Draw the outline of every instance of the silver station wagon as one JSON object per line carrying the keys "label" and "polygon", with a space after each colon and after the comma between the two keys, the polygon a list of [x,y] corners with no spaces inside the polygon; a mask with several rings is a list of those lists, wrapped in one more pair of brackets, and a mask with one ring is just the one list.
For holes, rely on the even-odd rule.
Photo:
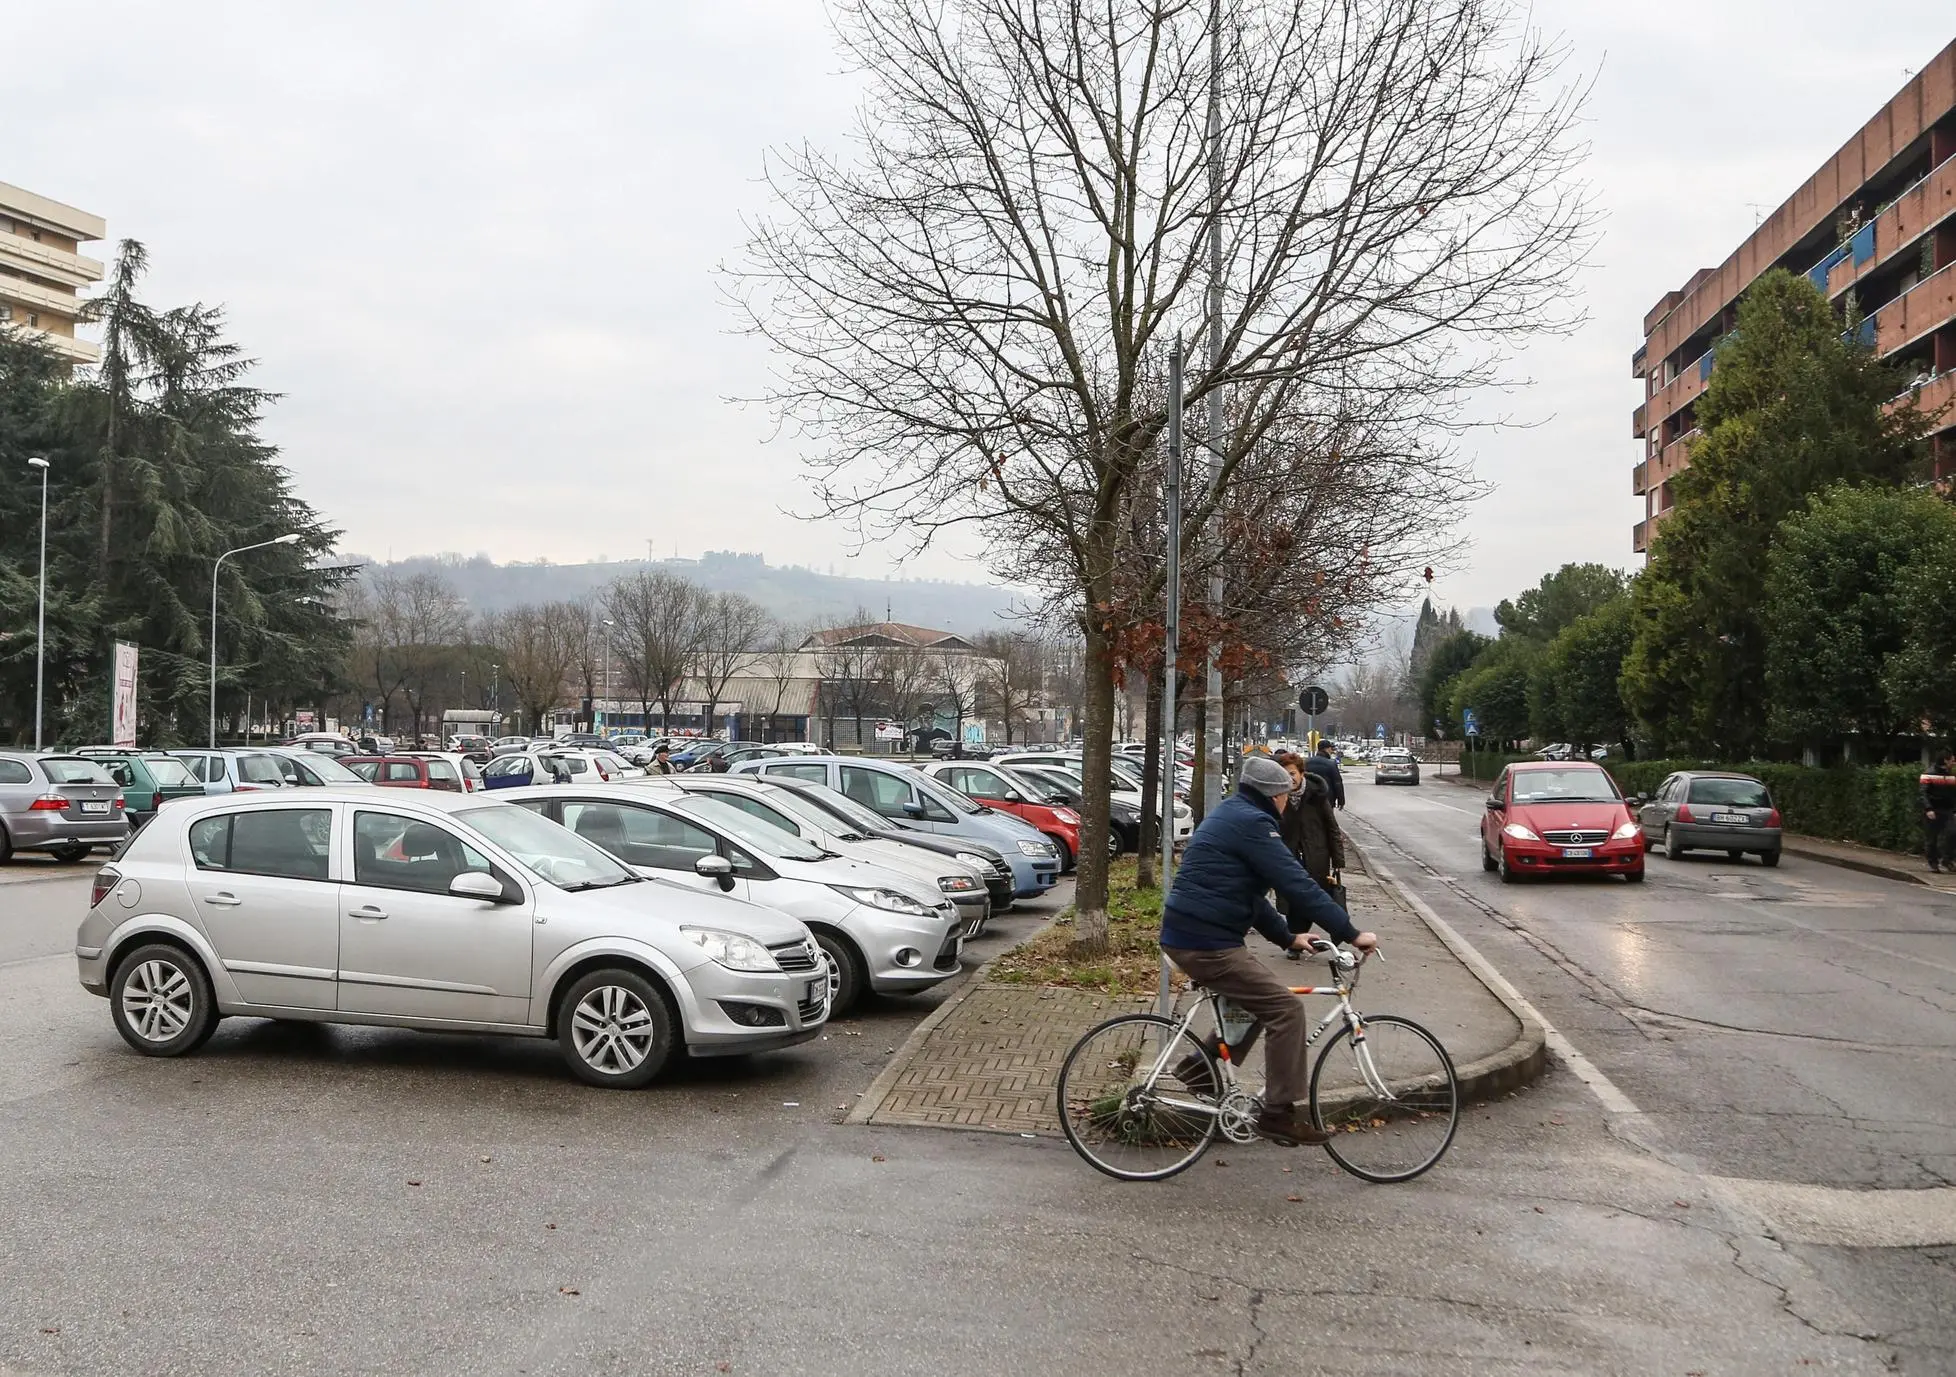
{"label": "silver station wagon", "polygon": [[574,1075],[593,1085],[632,1089],[652,1080],[679,1046],[696,1056],[741,1054],[787,1046],[815,1037],[828,1017],[833,989],[829,964],[802,922],[757,904],[643,878],[584,839],[531,811],[471,795],[361,788],[235,794],[173,802],[98,874],[76,946],[81,984],[109,1000],[115,1027],[130,1045],[147,1056],[178,1056],[198,1049],[224,1016],[249,1016],[556,1038]]}

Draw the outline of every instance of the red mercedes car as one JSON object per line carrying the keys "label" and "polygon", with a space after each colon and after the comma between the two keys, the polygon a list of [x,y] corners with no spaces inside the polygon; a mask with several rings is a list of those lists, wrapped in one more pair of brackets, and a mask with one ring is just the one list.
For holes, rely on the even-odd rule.
{"label": "red mercedes car", "polygon": [[1499,872],[1505,884],[1531,874],[1585,873],[1620,874],[1633,883],[1644,880],[1646,851],[1632,800],[1626,800],[1607,771],[1592,763],[1539,761],[1512,764],[1503,772],[1487,801],[1481,824],[1483,869]]}

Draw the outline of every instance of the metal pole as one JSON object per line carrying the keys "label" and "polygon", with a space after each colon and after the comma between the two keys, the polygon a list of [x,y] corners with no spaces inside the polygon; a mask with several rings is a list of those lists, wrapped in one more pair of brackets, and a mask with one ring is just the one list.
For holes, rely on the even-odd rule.
{"label": "metal pole", "polygon": [[[1170,352],[1167,460],[1165,479],[1165,541],[1166,555],[1165,634],[1162,706],[1162,748],[1165,755],[1160,771],[1160,879],[1164,908],[1172,882],[1177,703],[1177,669],[1181,591],[1180,551],[1182,522],[1180,476],[1183,459],[1183,344],[1178,336]],[[1158,1012],[1168,1016],[1173,1005],[1170,963],[1165,955],[1161,958],[1157,1005]]]}
{"label": "metal pole", "polygon": [[[1216,380],[1222,366],[1224,291],[1221,225],[1222,178],[1220,96],[1221,41],[1221,0],[1210,0],[1209,31],[1211,67],[1207,125],[1210,200],[1208,309],[1209,313],[1208,365],[1209,381],[1206,439],[1209,455],[1209,485],[1213,508],[1221,480],[1221,447],[1223,431],[1223,399]],[[1222,798],[1224,770],[1222,703],[1223,691],[1217,644],[1208,646],[1205,687],[1205,761],[1203,803],[1205,816]],[[1208,585],[1208,601],[1212,615],[1221,620],[1223,585],[1216,550],[1209,550],[1213,570]]]}
{"label": "metal pole", "polygon": [[208,745],[210,749],[216,749],[216,725],[218,598],[219,574],[223,562],[231,556],[274,545],[295,543],[301,537],[296,533],[289,533],[279,537],[223,552],[214,561],[211,596]]}
{"label": "metal pole", "polygon": [[40,456],[28,459],[29,467],[40,469],[42,481],[40,533],[39,602],[37,617],[34,746],[37,753],[43,749],[45,634],[45,614],[47,571],[46,546],[49,462]]}

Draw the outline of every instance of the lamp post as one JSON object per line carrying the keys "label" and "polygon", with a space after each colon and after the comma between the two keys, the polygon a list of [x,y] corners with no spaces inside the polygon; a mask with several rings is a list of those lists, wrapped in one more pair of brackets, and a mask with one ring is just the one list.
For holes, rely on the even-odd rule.
{"label": "lamp post", "polygon": [[[608,695],[611,668],[612,642],[612,630],[615,624],[613,620],[607,619],[602,622],[605,629],[605,654],[603,668],[603,677],[600,692]],[[598,715],[598,709],[594,700],[593,709],[593,731],[597,731],[596,719]]]}
{"label": "lamp post", "polygon": [[209,707],[209,747],[214,750],[216,746],[217,638],[218,588],[220,570],[224,561],[234,555],[274,545],[291,544],[301,539],[299,533],[289,533],[273,539],[231,549],[220,554],[214,562],[211,601]]}
{"label": "lamp post", "polygon": [[34,747],[38,753],[43,747],[46,576],[46,545],[49,463],[44,457],[32,457],[27,460],[30,469],[39,469],[41,477],[41,511],[39,544],[39,602],[37,616]]}

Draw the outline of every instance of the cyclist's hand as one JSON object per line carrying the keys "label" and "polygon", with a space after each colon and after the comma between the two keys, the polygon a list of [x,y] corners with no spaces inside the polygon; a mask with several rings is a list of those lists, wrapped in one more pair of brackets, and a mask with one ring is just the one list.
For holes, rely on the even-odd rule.
{"label": "cyclist's hand", "polygon": [[1356,950],[1367,952],[1374,950],[1378,945],[1378,936],[1374,933],[1367,931],[1359,933],[1349,944]]}

